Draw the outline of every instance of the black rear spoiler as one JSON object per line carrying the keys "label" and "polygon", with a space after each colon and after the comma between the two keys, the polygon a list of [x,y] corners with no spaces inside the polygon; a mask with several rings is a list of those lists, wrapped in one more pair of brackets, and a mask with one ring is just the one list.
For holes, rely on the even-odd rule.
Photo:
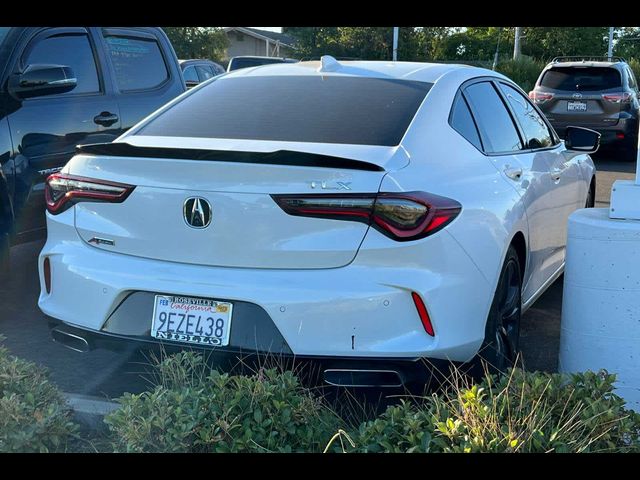
{"label": "black rear spoiler", "polygon": [[102,143],[80,145],[76,146],[76,154],[152,158],[231,162],[242,163],[267,164],[360,170],[371,171],[385,171],[381,166],[369,162],[319,154],[282,150],[267,153],[257,152],[229,151],[180,148],[146,147],[135,146],[124,142]]}

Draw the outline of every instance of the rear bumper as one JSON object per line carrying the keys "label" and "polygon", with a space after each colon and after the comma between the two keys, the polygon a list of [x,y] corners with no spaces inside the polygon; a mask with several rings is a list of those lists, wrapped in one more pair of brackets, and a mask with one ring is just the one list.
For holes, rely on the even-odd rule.
{"label": "rear bumper", "polygon": [[[116,334],[103,331],[97,332],[73,326],[59,320],[46,316],[54,341],[80,352],[78,340],[82,340],[88,350],[101,349],[130,352],[136,350],[155,354],[157,359],[164,355],[190,350],[203,355],[207,360],[226,371],[238,371],[242,373],[254,371],[259,366],[274,366],[293,370],[305,380],[318,384],[324,381],[331,384],[343,386],[399,387],[425,383],[445,376],[451,367],[460,363],[437,359],[387,358],[383,357],[361,358],[330,356],[295,355],[290,352],[277,353],[252,351],[228,347],[209,347],[187,346],[176,342],[158,341],[149,337],[140,337]],[[354,372],[367,372],[373,377],[371,384],[363,384],[353,377]],[[68,343],[63,339],[67,336],[77,343]],[[393,381],[394,377],[399,381],[396,385]],[[348,384],[350,374],[353,382]],[[375,372],[380,374],[378,379]]]}
{"label": "rear bumper", "polygon": [[[39,263],[41,287],[39,307],[45,314],[70,326],[112,338],[146,343],[155,341],[149,334],[152,310],[143,304],[157,293],[217,299],[251,306],[232,318],[230,347],[246,352],[250,350],[313,357],[437,359],[465,362],[474,357],[483,340],[485,324],[493,292],[485,278],[461,247],[445,230],[422,241],[400,245],[381,235],[367,236],[354,262],[344,268],[285,270],[212,267],[155,260],[114,253],[90,246],[79,238],[73,225],[73,208],[53,218],[48,214],[49,238],[40,255]],[[413,291],[420,294],[427,306],[435,332],[433,337],[426,333],[411,297]],[[45,256],[51,261],[52,291],[45,292],[42,267]]]}
{"label": "rear bumper", "polygon": [[[567,126],[581,126],[592,129],[601,133],[600,145],[606,145],[624,143],[637,141],[638,129],[638,120],[635,118],[624,118],[618,120],[616,124],[608,126],[599,125],[595,126],[591,125],[582,125],[562,123],[552,121],[550,122],[560,137],[565,138]],[[619,138],[617,134],[623,134],[625,138]]]}

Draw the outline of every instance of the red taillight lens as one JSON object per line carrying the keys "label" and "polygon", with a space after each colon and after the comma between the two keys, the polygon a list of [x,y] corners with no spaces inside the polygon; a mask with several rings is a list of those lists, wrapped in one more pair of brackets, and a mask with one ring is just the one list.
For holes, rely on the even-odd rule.
{"label": "red taillight lens", "polygon": [[47,294],[51,294],[51,268],[50,261],[49,257],[45,257],[43,264],[43,273],[45,285],[45,287]]}
{"label": "red taillight lens", "polygon": [[613,103],[630,103],[632,95],[628,92],[621,92],[619,93],[602,94],[602,97],[604,100]]}
{"label": "red taillight lens", "polygon": [[433,327],[425,305],[420,295],[415,292],[412,292],[412,297],[425,331],[431,336],[435,335]]}
{"label": "red taillight lens", "polygon": [[414,240],[425,237],[439,230],[451,222],[461,212],[461,205],[455,200],[423,192],[408,192],[406,193],[350,194],[281,195],[272,195],[272,197],[284,211],[291,215],[356,221],[367,223],[392,239],[399,241]]}
{"label": "red taillight lens", "polygon": [[135,187],[130,185],[64,174],[52,174],[47,178],[45,186],[45,195],[47,210],[52,214],[56,214],[60,213],[79,201],[85,201],[119,203],[124,201],[128,197]]}
{"label": "red taillight lens", "polygon": [[534,90],[534,91],[529,92],[529,98],[534,101],[534,103],[540,104],[552,99],[554,96],[553,94],[544,92],[539,92]]}

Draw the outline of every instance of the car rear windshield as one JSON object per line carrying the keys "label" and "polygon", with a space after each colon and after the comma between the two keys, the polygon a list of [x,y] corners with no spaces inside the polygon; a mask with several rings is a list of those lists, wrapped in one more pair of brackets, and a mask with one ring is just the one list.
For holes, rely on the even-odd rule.
{"label": "car rear windshield", "polygon": [[604,90],[621,87],[621,77],[619,73],[615,68],[605,67],[555,67],[548,70],[544,75],[541,82],[541,86],[557,90],[582,91],[591,91]]}
{"label": "car rear windshield", "polygon": [[223,77],[210,83],[182,100],[147,124],[135,134],[140,135],[263,140],[392,146],[398,145],[425,96],[431,87],[432,83],[381,78],[371,78],[324,75],[305,75],[301,76],[273,76]]}
{"label": "car rear windshield", "polygon": [[279,63],[287,63],[283,59],[275,58],[252,58],[249,57],[245,58],[235,58],[231,60],[231,64],[230,71],[239,69],[243,68],[261,66],[261,65]]}

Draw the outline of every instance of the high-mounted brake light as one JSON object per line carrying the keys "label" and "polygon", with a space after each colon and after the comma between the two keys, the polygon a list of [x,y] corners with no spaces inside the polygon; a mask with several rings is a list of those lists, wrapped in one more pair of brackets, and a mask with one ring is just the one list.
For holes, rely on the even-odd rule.
{"label": "high-mounted brake light", "polygon": [[613,103],[630,103],[632,95],[628,92],[619,92],[621,93],[616,93],[602,94],[602,98],[606,101]]}
{"label": "high-mounted brake light", "polygon": [[45,188],[45,197],[47,210],[54,215],[62,212],[78,202],[83,201],[117,203],[123,202],[131,193],[135,187],[131,185],[71,175],[57,173],[49,176],[46,181]]}
{"label": "high-mounted brake light", "polygon": [[528,95],[530,99],[534,101],[534,103],[539,104],[540,104],[552,99],[554,96],[553,94],[544,92],[540,92],[533,90],[535,91],[530,91]]}
{"label": "high-mounted brake light", "polygon": [[355,194],[326,194],[272,195],[272,197],[283,210],[290,215],[356,221],[368,224],[387,236],[397,241],[405,241],[416,240],[432,234],[443,228],[458,216],[462,206],[454,200],[425,192],[406,192],[404,193]]}

